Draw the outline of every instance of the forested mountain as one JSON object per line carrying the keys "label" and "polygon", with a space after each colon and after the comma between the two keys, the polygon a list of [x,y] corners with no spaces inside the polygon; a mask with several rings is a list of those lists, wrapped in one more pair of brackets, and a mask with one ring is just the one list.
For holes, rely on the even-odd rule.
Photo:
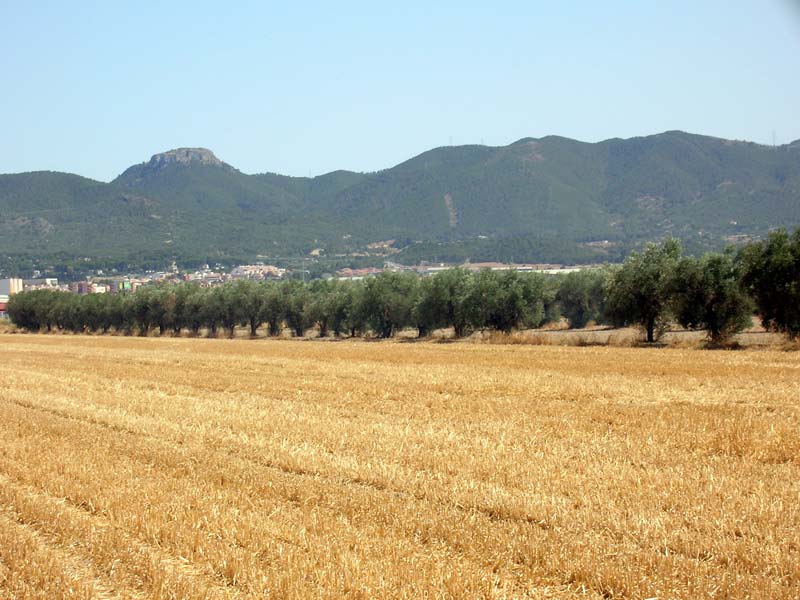
{"label": "forested mountain", "polygon": [[204,149],[180,149],[153,156],[150,161],[131,167],[109,184],[49,171],[0,176],[0,254],[49,256],[60,254],[137,260],[145,256],[173,256],[179,259],[299,255],[321,247],[328,255],[358,252],[373,242],[394,239],[403,250],[396,259],[447,258],[538,260],[601,260],[619,255],[642,241],[672,235],[683,238],[688,248],[719,247],[734,236],[760,236],[773,227],[800,225],[800,141],[779,148],[677,132],[590,144],[554,136],[538,139],[526,138],[504,147],[466,146],[436,148],[389,169],[373,173],[334,172],[314,178],[243,174]]}

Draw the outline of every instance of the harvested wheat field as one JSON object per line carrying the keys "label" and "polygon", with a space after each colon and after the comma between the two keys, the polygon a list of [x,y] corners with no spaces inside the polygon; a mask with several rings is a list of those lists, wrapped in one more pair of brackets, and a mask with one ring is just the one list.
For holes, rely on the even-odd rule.
{"label": "harvested wheat field", "polygon": [[800,354],[792,352],[410,343],[312,342],[6,335],[0,343],[0,598],[731,598],[800,598]]}

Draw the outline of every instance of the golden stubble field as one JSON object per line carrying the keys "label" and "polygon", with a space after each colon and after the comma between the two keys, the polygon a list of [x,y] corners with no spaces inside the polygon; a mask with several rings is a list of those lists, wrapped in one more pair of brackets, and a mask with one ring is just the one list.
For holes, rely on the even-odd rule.
{"label": "golden stubble field", "polygon": [[0,337],[0,598],[622,598],[800,598],[800,354],[792,352],[410,343],[312,342],[9,335]]}

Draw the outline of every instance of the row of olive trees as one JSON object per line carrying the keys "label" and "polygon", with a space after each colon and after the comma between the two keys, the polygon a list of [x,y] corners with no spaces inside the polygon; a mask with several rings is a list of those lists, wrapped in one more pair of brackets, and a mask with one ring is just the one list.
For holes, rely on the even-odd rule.
{"label": "row of olive trees", "polygon": [[731,248],[723,254],[710,253],[699,258],[682,256],[680,245],[676,240],[668,240],[660,245],[650,244],[642,253],[632,253],[621,267],[611,272],[605,288],[603,311],[604,318],[617,325],[639,325],[645,330],[647,342],[655,342],[671,320],[685,327],[706,330],[712,344],[721,344],[749,325],[755,311],[768,329],[785,333],[793,340],[800,335],[800,228],[790,236],[784,229],[773,232],[764,240],[748,244],[735,253]]}
{"label": "row of olive trees", "polygon": [[408,327],[416,328],[422,337],[439,328],[452,327],[459,337],[481,329],[494,329],[507,332],[518,328],[539,326],[548,319],[559,318],[554,306],[557,290],[554,281],[544,275],[486,271],[475,273],[452,268],[427,279],[410,274],[388,272],[364,281],[316,281],[306,284],[294,280],[277,283],[238,281],[208,289],[192,284],[144,286],[132,294],[79,296],[56,291],[38,290],[15,295],[9,305],[9,313],[15,325],[29,330],[54,329],[82,332],[135,331],[144,336],[155,329],[161,334],[187,331],[196,335],[205,329],[212,337],[222,331],[232,336],[238,326],[246,326],[254,337],[265,324],[269,335],[279,335],[286,326],[294,336],[302,336],[310,328],[317,328],[320,336],[360,335],[370,332],[381,338],[387,338]]}
{"label": "row of olive trees", "polygon": [[147,333],[157,329],[161,334],[188,331],[197,336],[203,329],[213,336],[223,331],[232,336],[238,326],[246,326],[254,337],[262,326],[274,337],[286,327],[298,337],[317,327],[320,336],[372,334],[385,339],[410,326],[424,336],[438,328],[452,328],[458,338],[485,329],[509,332],[515,329],[537,327],[565,316],[573,327],[583,327],[589,322],[640,326],[649,342],[654,342],[671,321],[693,329],[706,329],[712,344],[722,343],[749,324],[755,308],[766,326],[794,337],[800,336],[800,228],[791,236],[781,230],[734,253],[707,254],[700,258],[682,256],[680,244],[674,240],[648,245],[644,252],[632,254],[620,267],[580,271],[559,277],[503,271],[470,272],[457,267],[426,278],[390,272],[359,282],[330,281],[266,283],[239,281],[208,289],[191,284],[143,286],[134,294],[78,296],[54,291],[36,291],[13,295],[8,310],[14,324],[29,330],[116,331]]}

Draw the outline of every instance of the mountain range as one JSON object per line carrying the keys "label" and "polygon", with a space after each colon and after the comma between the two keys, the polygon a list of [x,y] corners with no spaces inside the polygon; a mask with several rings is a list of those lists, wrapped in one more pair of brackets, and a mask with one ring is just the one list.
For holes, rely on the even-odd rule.
{"label": "mountain range", "polygon": [[729,241],[760,236],[772,228],[800,225],[800,140],[781,146],[768,146],[672,131],[652,136],[587,143],[561,137],[525,138],[501,148],[477,145],[438,147],[386,170],[370,173],[336,171],[313,178],[284,176],[272,173],[244,174],[203,148],[183,148],[162,153],[131,167],[109,183],[57,171],[0,175],[0,254],[19,257],[82,257],[136,262],[148,259],[215,260],[235,257],[272,259],[309,254],[351,256],[390,249],[398,260],[459,258],[568,262],[612,260],[641,242],[670,235],[682,238],[688,248],[717,248]]}

